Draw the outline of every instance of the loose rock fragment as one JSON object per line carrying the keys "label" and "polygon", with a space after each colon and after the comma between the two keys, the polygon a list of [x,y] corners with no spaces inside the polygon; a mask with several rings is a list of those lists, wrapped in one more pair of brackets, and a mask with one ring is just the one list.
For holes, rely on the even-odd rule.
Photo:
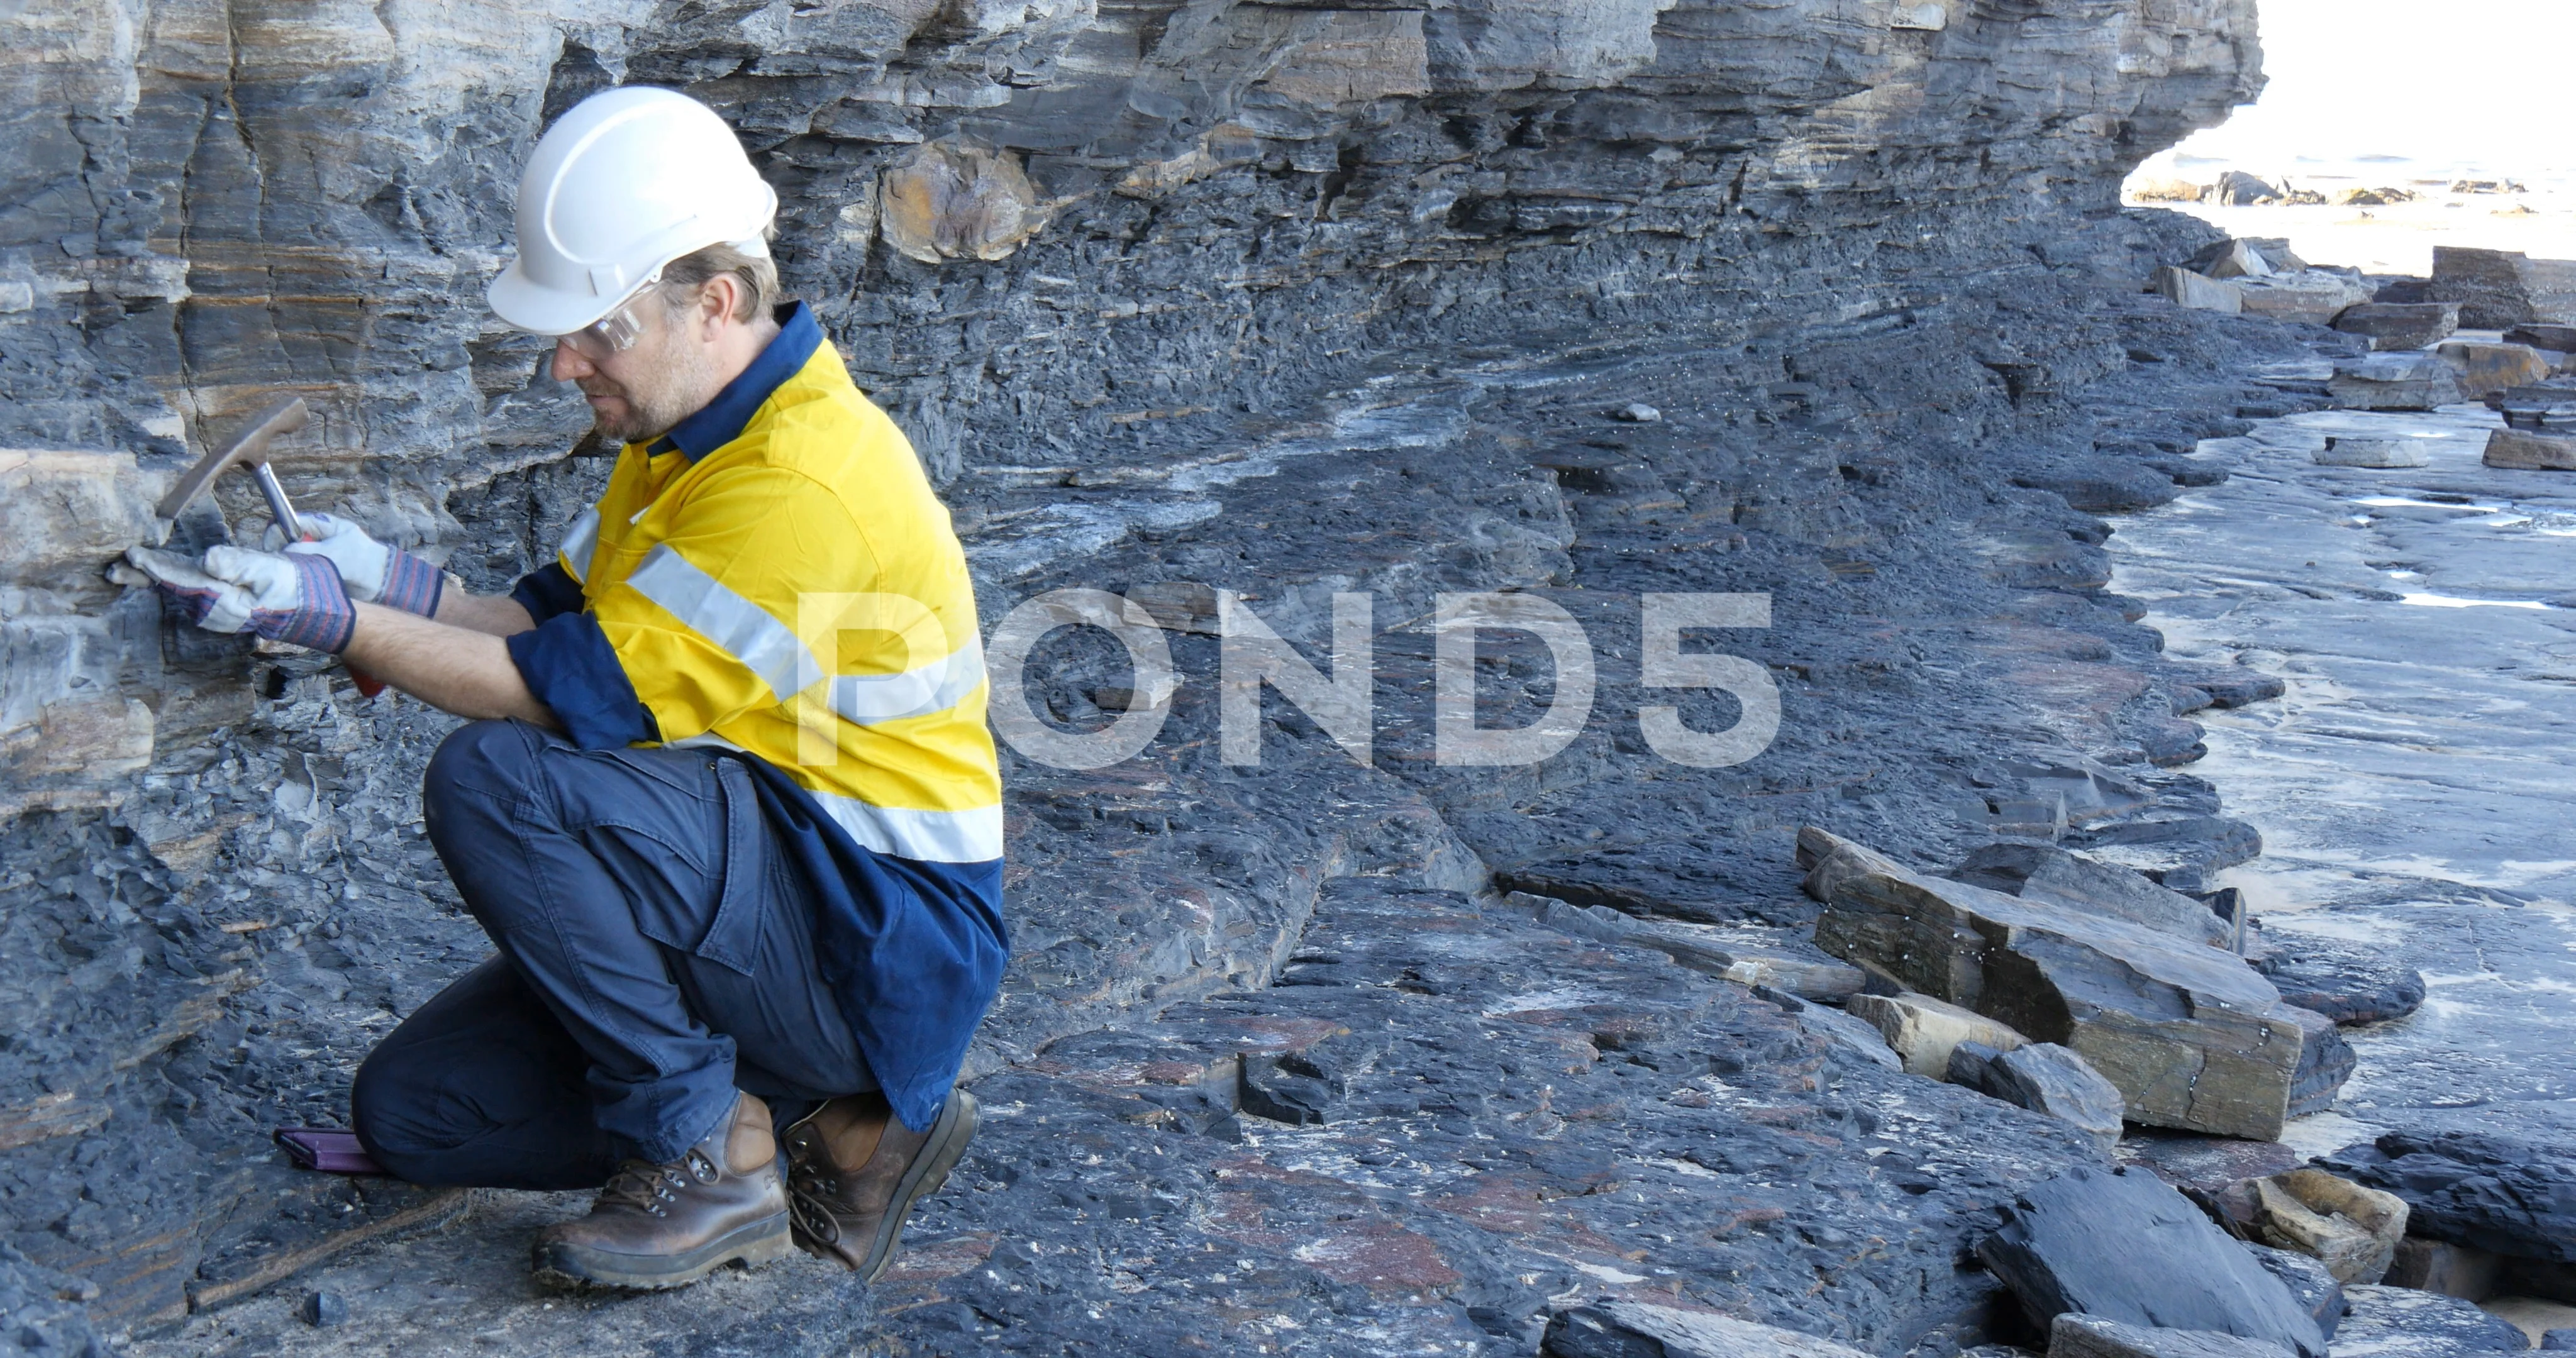
{"label": "loose rock fragment", "polygon": [[2277,199],[2282,196],[2280,190],[2256,176],[2241,171],[2231,170],[2222,174],[2211,190],[2209,197],[2220,203],[2231,206],[2246,206]]}
{"label": "loose rock fragment", "polygon": [[2126,921],[2197,942],[2225,947],[2233,931],[2202,902],[2154,883],[2132,869],[2105,864],[2053,846],[2022,843],[1996,843],[1974,850],[1951,875],[1962,881],[2025,899]]}
{"label": "loose rock fragment", "polygon": [[2007,1225],[1980,1245],[1980,1258],[2010,1287],[2034,1322],[2045,1325],[2070,1312],[2141,1326],[2217,1332],[2291,1348],[2304,1358],[2326,1358],[2326,1340],[2315,1321],[2284,1284],[2177,1191],[2143,1170],[2108,1171],[2078,1168],[2023,1190],[2005,1210]]}
{"label": "loose rock fragment", "polygon": [[2156,270],[2151,282],[2151,289],[2181,307],[2238,315],[2243,309],[2243,292],[2232,282],[2216,280],[2188,269],[2166,266]]}
{"label": "loose rock fragment", "polygon": [[2209,695],[2211,706],[2223,709],[2240,708],[2256,702],[2279,698],[2286,693],[2285,680],[2241,665],[2222,669],[2187,671],[2178,677]]}
{"label": "loose rock fragment", "polygon": [[1868,1358],[1861,1351],[1829,1339],[1706,1312],[1637,1302],[1607,1299],[1559,1312],[1550,1320],[1540,1351],[1551,1358]]}
{"label": "loose rock fragment", "polygon": [[2420,350],[2446,338],[2458,329],[2460,306],[2455,303],[2401,303],[2371,302],[2354,305],[2336,317],[2333,323],[2335,330],[2369,337],[2375,350]]}
{"label": "loose rock fragment", "polygon": [[2488,394],[2484,403],[2503,416],[2507,428],[2562,435],[2576,435],[2576,387],[2544,384],[2509,388]]}
{"label": "loose rock fragment", "polygon": [[2506,428],[2491,432],[2482,457],[2484,465],[2503,469],[2576,471],[2576,434],[2561,435]]}
{"label": "loose rock fragment", "polygon": [[2014,477],[2014,484],[2056,492],[2071,508],[2084,513],[2127,513],[2168,503],[2181,493],[2174,477],[2153,467],[2125,459],[2078,456],[2053,467],[2032,470]]}
{"label": "loose rock fragment", "polygon": [[1852,997],[1846,1007],[1851,1015],[1873,1025],[1902,1060],[1907,1072],[1935,1079],[1948,1079],[1952,1050],[1963,1043],[1977,1044],[1996,1052],[2024,1046],[2029,1040],[2005,1024],[1922,994],[1907,993],[1891,996],[1862,994]]}
{"label": "loose rock fragment", "polygon": [[2438,245],[2433,252],[2431,299],[2462,304],[2461,325],[2477,329],[2501,329],[2535,323],[2576,324],[2576,261],[2532,260],[2525,253]]}
{"label": "loose rock fragment", "polygon": [[2204,251],[2190,262],[2194,269],[2214,279],[2268,276],[2275,272],[2274,267],[2251,242],[2240,239],[2232,239]]}
{"label": "loose rock fragment", "polygon": [[2293,273],[2279,273],[2266,277],[2234,280],[2240,291],[2243,314],[2327,326],[2350,307],[2371,301],[2375,289],[2358,277],[2326,270],[2312,269]]}
{"label": "loose rock fragment", "polygon": [[2537,350],[2525,345],[2453,340],[2440,345],[2435,353],[2454,368],[2464,399],[2475,400],[2494,393],[2539,383],[2552,376],[2554,364]]}
{"label": "loose rock fragment", "polygon": [[2540,350],[2563,354],[2576,353],[2576,325],[2562,324],[2534,324],[2518,326],[2504,332],[2502,337],[2505,343],[2527,345]]}
{"label": "loose rock fragment", "polygon": [[2242,1338],[2221,1332],[2138,1326],[2098,1317],[2069,1313],[2058,1316],[2051,1328],[2048,1358],[2285,1358],[2291,1351],[2286,1345]]}
{"label": "loose rock fragment", "polygon": [[2331,1018],[2285,1002],[2280,1011],[2297,1022],[2301,1033],[2301,1055],[2293,1076],[2287,1116],[2302,1117],[2330,1109],[2340,1088],[2356,1068],[2358,1058]]}
{"label": "loose rock fragment", "polygon": [[2127,923],[2010,897],[1967,884],[1917,875],[1872,851],[1811,827],[1800,834],[1800,859],[1812,864],[1805,889],[1828,906],[1815,931],[1820,947],[1912,989],[1994,1018],[2033,1039],[2073,1047],[2121,1090],[2130,1120],[2272,1140],[2286,1115],[2304,1034],[2271,985],[2234,955]]}
{"label": "loose rock fragment", "polygon": [[2343,1026],[2399,1019],[2416,1011],[2426,998],[2422,974],[2403,964],[2325,939],[2299,935],[2275,936],[2271,951],[2254,965],[2272,981],[2286,1003],[2322,1014]]}
{"label": "loose rock fragment", "polygon": [[2318,1259],[2342,1284],[2376,1284],[2385,1276],[2406,1229],[2408,1210],[2403,1200],[2311,1167],[2246,1181],[2215,1196],[2217,1204],[2248,1238],[2279,1249],[2295,1251]]}
{"label": "loose rock fragment", "polygon": [[2339,407],[2368,410],[2428,410],[2463,400],[2456,370],[2438,355],[2422,353],[2381,353],[2358,359],[2337,361],[2327,388],[2330,396]]}
{"label": "loose rock fragment", "polygon": [[2319,465],[2381,469],[2422,467],[2430,464],[2421,440],[2379,438],[2327,437],[2322,448],[2312,454],[2313,461]]}
{"label": "loose rock fragment", "polygon": [[1655,423],[1663,419],[1660,410],[1653,406],[1641,403],[1633,402],[1612,409],[1612,418],[1625,422],[1640,423]]}
{"label": "loose rock fragment", "polygon": [[2124,1103],[2120,1091],[2073,1050],[2055,1044],[2037,1043],[2002,1052],[1978,1043],[1962,1043],[1951,1051],[1947,1079],[2001,1100],[2066,1122],[2083,1132],[2106,1153],[2119,1143],[2123,1130]]}

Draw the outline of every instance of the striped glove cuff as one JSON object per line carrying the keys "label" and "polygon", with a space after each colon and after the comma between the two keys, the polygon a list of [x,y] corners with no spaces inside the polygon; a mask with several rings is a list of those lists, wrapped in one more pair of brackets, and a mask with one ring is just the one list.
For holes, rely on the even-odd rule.
{"label": "striped glove cuff", "polygon": [[264,637],[315,650],[336,654],[346,648],[354,634],[355,613],[337,569],[327,558],[308,554],[288,554],[282,558],[292,564],[299,577],[299,590],[291,608],[254,610],[250,626]]}
{"label": "striped glove cuff", "polygon": [[397,548],[388,548],[385,578],[374,602],[427,618],[434,618],[443,590],[444,573],[429,561]]}

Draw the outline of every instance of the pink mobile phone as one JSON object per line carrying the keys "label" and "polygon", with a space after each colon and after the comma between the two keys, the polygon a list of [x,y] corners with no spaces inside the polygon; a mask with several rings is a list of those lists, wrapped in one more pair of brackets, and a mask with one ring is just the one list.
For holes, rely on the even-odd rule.
{"label": "pink mobile phone", "polygon": [[297,1167],[330,1173],[364,1175],[380,1175],[386,1172],[365,1150],[354,1133],[344,1128],[278,1128],[273,1137]]}

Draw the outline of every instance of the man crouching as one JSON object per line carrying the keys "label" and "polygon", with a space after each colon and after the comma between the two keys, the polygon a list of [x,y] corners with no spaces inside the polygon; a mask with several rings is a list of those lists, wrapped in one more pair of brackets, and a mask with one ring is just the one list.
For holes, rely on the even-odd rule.
{"label": "man crouching", "polygon": [[972,591],[962,551],[905,438],[860,392],[803,304],[780,305],[766,239],[777,201],[715,112],[674,91],[629,87],[594,95],[547,130],[519,187],[516,261],[490,286],[490,305],[511,326],[556,338],[554,374],[578,384],[620,455],[601,501],[574,523],[557,559],[500,599],[467,595],[425,562],[326,515],[305,516],[314,537],[273,554],[217,546],[200,561],[136,554],[198,623],[340,652],[358,668],[471,722],[443,742],[423,789],[428,833],[456,887],[499,951],[405,1020],[363,1063],[352,1096],[357,1135],[382,1165],[417,1184],[601,1190],[588,1216],[547,1229],[533,1248],[538,1276],[556,1284],[664,1288],[803,1246],[878,1278],[914,1202],[941,1185],[974,1131],[975,1103],[953,1082],[1003,967],[1001,798]]}

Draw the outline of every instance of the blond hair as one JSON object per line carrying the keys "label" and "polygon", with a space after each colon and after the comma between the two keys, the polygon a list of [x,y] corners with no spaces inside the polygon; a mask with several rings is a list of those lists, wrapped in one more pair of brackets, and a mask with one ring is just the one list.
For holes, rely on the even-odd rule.
{"label": "blond hair", "polygon": [[756,255],[739,248],[738,243],[716,243],[673,260],[663,267],[660,287],[665,304],[676,311],[709,282],[725,273],[736,275],[742,299],[735,319],[749,321],[764,315],[785,299],[774,259],[764,252]]}

